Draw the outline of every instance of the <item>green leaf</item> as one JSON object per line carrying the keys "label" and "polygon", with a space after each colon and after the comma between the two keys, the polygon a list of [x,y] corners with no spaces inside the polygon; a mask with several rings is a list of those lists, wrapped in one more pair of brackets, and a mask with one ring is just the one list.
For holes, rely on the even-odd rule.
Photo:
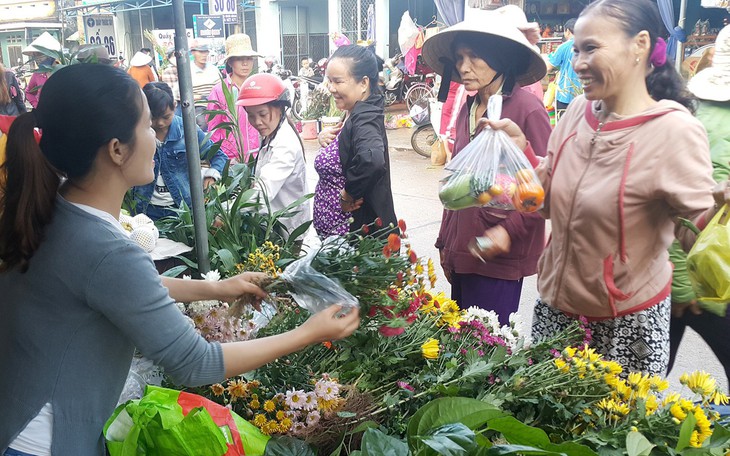
{"label": "green leaf", "polygon": [[303,441],[292,437],[284,436],[279,436],[277,437],[272,437],[267,444],[264,456],[316,456],[316,453]]}
{"label": "green leaf", "polygon": [[169,269],[162,274],[162,276],[169,277],[177,277],[189,268],[185,265],[180,265]]}
{"label": "green leaf", "polygon": [[227,271],[231,271],[235,270],[236,262],[233,255],[230,250],[226,249],[219,249],[216,253],[223,263],[224,267]]}
{"label": "green leaf", "polygon": [[689,447],[692,433],[694,430],[696,423],[696,419],[693,414],[688,414],[681,426],[677,445],[675,451],[679,452]]}
{"label": "green leaf", "polygon": [[417,437],[422,443],[435,452],[436,455],[449,456],[471,455],[477,449],[476,440],[476,435],[471,429],[460,423],[454,423],[442,426],[434,430],[427,436],[421,437]]}
{"label": "green leaf", "polygon": [[648,439],[642,433],[635,431],[631,431],[626,438],[626,449],[629,456],[648,456],[656,445],[650,443]]}
{"label": "green leaf", "polygon": [[347,434],[351,434],[349,435],[355,434],[366,431],[368,429],[373,428],[377,428],[379,424],[374,421],[370,420],[364,422],[359,425],[354,429]]}
{"label": "green leaf", "polygon": [[337,416],[341,418],[352,418],[357,416],[356,413],[345,411],[339,411],[341,412],[337,412]]}
{"label": "green leaf", "polygon": [[361,452],[362,456],[408,456],[409,452],[407,444],[403,441],[388,435],[377,429],[371,428],[366,430],[363,436],[361,446]]}
{"label": "green leaf", "polygon": [[529,426],[522,422],[511,416],[506,416],[488,421],[488,428],[500,432],[509,443],[516,445],[522,445],[541,449],[553,453],[561,453],[573,456],[596,456],[595,452],[586,446],[572,442],[566,442],[558,444],[553,444],[546,433],[541,429]]}
{"label": "green leaf", "polygon": [[562,453],[558,453],[524,445],[495,445],[479,453],[489,456],[523,455],[565,455]]}
{"label": "green leaf", "polygon": [[503,412],[491,404],[474,399],[462,397],[448,397],[434,400],[420,408],[411,418],[408,424],[407,433],[408,440],[418,435],[424,435],[430,430],[445,424],[460,422],[468,416],[472,420],[476,419],[472,416],[478,412],[486,412],[493,413],[496,411],[503,415]]}

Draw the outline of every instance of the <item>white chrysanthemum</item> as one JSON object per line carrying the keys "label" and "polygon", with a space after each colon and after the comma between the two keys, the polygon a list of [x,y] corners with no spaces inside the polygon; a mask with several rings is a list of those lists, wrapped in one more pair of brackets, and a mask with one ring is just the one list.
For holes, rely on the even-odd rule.
{"label": "white chrysanthemum", "polygon": [[332,400],[337,398],[339,394],[339,386],[336,382],[323,380],[318,380],[315,385],[314,391],[317,397],[327,401]]}
{"label": "white chrysanthemum", "polygon": [[498,316],[495,311],[490,311],[474,306],[467,308],[465,315],[465,321],[479,320],[489,329],[491,334],[497,334],[500,332],[500,328]]}
{"label": "white chrysanthemum", "polygon": [[183,275],[182,279],[185,280],[192,280],[192,277],[189,275]]}
{"label": "white chrysanthemum", "polygon": [[203,279],[206,281],[215,282],[220,281],[221,277],[220,273],[217,270],[213,270],[205,274],[203,274]]}
{"label": "white chrysanthemum", "polygon": [[218,305],[218,301],[206,300],[208,301],[196,301],[189,304],[188,311],[192,314],[208,314],[212,309]]}
{"label": "white chrysanthemum", "polygon": [[313,426],[317,424],[320,420],[321,416],[319,412],[320,411],[315,410],[310,412],[309,413],[306,418],[306,425],[309,426]]}
{"label": "white chrysanthemum", "polygon": [[181,302],[176,302],[176,305],[181,312],[185,313],[187,309],[185,304]]}
{"label": "white chrysanthemum", "polygon": [[292,410],[298,410],[303,409],[306,401],[306,393],[300,390],[290,390],[286,392],[285,404]]}
{"label": "white chrysanthemum", "polygon": [[317,398],[317,394],[314,392],[308,392],[306,394],[304,403],[302,407],[305,410],[315,410],[317,407],[318,403]]}

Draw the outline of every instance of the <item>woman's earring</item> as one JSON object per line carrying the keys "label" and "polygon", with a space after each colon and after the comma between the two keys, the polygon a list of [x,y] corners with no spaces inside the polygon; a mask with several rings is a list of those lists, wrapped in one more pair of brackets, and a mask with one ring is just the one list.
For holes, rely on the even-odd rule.
{"label": "woman's earring", "polygon": [[635,59],[635,64],[639,64],[640,60],[641,59],[637,56]]}

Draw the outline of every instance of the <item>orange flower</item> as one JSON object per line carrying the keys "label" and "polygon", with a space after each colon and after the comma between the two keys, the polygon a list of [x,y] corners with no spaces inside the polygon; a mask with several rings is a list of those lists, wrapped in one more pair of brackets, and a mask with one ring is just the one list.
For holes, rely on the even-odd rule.
{"label": "orange flower", "polygon": [[411,264],[415,264],[418,260],[417,256],[415,252],[416,251],[411,250],[409,254],[409,260]]}
{"label": "orange flower", "polygon": [[326,341],[322,343],[324,347],[328,349],[332,349],[333,345],[332,346],[332,342],[328,341]]}
{"label": "orange flower", "polygon": [[390,250],[388,245],[384,245],[383,248],[383,252],[382,252],[385,258],[390,258],[391,254],[391,250]]}
{"label": "orange flower", "polygon": [[401,220],[398,220],[398,226],[401,232],[404,233],[406,230],[406,224],[404,220],[403,219],[399,219]]}
{"label": "orange flower", "polygon": [[396,234],[395,233],[391,233],[388,237],[387,244],[388,249],[392,252],[399,252],[401,247],[401,241],[400,237]]}

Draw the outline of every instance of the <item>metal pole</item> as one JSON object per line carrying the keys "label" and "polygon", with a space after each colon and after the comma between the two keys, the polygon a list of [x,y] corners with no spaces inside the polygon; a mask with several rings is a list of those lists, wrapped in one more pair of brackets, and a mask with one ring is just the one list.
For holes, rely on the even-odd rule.
{"label": "metal pole", "polygon": [[[675,59],[675,66],[678,73],[681,69],[681,65],[684,58],[683,51],[684,46],[682,42],[677,42],[677,49]],[[679,14],[678,26],[685,30],[687,0],[681,0]]]}
{"label": "metal pole", "polygon": [[210,271],[207,223],[203,198],[200,159],[200,154],[195,117],[191,70],[185,24],[184,0],[173,0],[173,16],[175,31],[175,54],[178,71],[182,114],[191,194],[196,253],[199,272],[204,274]]}

